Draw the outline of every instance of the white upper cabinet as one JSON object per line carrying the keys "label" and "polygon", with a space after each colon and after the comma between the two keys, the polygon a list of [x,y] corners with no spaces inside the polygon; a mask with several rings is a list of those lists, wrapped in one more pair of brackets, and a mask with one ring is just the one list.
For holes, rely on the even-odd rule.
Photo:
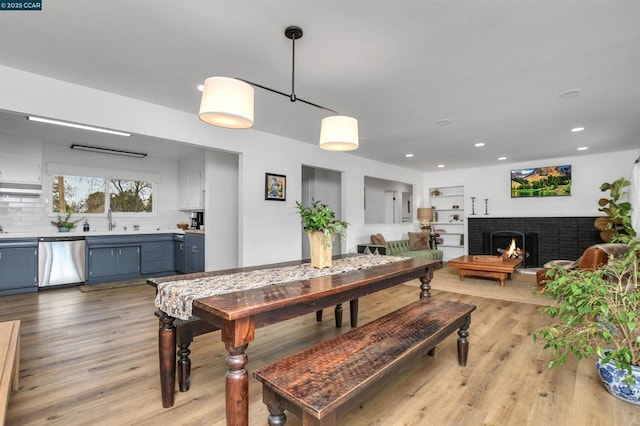
{"label": "white upper cabinet", "polygon": [[16,141],[8,139],[8,135],[0,135],[1,142],[0,147],[0,182],[24,183],[35,184],[41,184],[41,168],[43,149],[41,143],[29,143],[25,141]]}

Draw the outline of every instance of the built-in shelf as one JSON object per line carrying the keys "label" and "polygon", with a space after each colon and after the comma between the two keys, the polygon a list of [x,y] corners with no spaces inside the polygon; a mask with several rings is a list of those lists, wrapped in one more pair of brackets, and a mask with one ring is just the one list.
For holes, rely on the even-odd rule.
{"label": "built-in shelf", "polygon": [[429,204],[435,211],[436,221],[431,223],[433,232],[440,230],[438,248],[443,250],[445,261],[461,256],[467,253],[466,240],[466,220],[464,214],[464,187],[460,185],[456,186],[433,187],[429,188]]}

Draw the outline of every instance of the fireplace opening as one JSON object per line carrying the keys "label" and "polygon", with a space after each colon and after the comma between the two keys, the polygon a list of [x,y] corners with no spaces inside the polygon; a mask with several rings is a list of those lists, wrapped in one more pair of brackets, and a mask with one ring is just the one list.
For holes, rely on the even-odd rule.
{"label": "fireplace opening", "polygon": [[514,256],[523,257],[523,267],[528,268],[538,267],[538,233],[524,233],[516,231],[497,231],[489,233],[483,233],[483,254],[496,255],[502,255],[513,246]]}

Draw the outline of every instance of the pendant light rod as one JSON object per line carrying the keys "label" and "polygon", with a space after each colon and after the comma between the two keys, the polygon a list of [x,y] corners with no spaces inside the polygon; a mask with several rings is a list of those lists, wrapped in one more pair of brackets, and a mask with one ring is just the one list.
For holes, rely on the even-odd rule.
{"label": "pendant light rod", "polygon": [[251,85],[289,98],[291,102],[301,101],[301,102],[317,108],[326,110],[335,114],[339,114],[335,110],[319,105],[315,103],[298,98],[295,92],[295,40],[303,37],[303,30],[297,26],[288,26],[284,32],[285,36],[292,41],[292,62],[291,93],[289,94],[255,83],[251,81],[236,77],[236,79],[242,81]]}
{"label": "pendant light rod", "polygon": [[292,70],[291,89],[291,93],[290,98],[291,102],[296,102],[295,87],[295,40],[301,38],[303,34],[302,28],[295,26],[290,26],[285,29],[285,36],[292,40],[292,64],[291,66]]}

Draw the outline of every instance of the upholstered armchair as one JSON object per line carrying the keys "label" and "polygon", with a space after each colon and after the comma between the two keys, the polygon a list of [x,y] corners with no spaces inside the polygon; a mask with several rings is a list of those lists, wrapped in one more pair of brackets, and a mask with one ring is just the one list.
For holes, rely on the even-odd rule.
{"label": "upholstered armchair", "polygon": [[580,258],[573,262],[565,261],[551,261],[544,265],[544,269],[537,271],[536,276],[538,286],[544,286],[546,281],[551,278],[547,273],[554,267],[560,266],[566,269],[585,269],[594,270],[608,263],[610,257],[616,258],[622,256],[628,251],[628,244],[610,243],[606,244],[599,244],[588,247]]}

